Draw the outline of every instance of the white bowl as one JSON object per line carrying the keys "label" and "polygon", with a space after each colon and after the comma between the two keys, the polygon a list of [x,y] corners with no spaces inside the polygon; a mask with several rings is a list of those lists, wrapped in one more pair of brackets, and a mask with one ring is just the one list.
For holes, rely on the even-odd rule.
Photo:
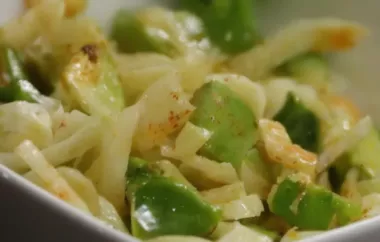
{"label": "white bowl", "polygon": [[[363,112],[371,115],[376,121],[380,123],[380,113],[377,109],[378,92],[380,88],[378,80],[380,76],[380,45],[380,34],[378,26],[380,22],[380,1],[374,0],[361,1],[351,0],[257,0],[259,4],[257,11],[259,25],[263,33],[269,33],[280,28],[291,19],[328,16],[337,17],[359,21],[372,31],[372,35],[352,52],[337,54],[333,61],[335,67],[350,80],[347,93],[359,105]],[[32,241],[126,241],[131,242],[137,240],[113,230],[81,213],[37,187],[29,183],[13,172],[0,165],[0,213],[2,217],[0,224],[0,241]],[[330,241],[334,242],[343,241],[378,241],[380,237],[380,217],[357,223],[325,233],[308,240],[309,242]],[[89,0],[90,4],[87,14],[98,20],[102,27],[106,28],[113,13],[121,7],[138,8],[153,4],[163,4],[167,5],[180,0],[106,0]],[[22,0],[2,0],[0,6],[0,24],[20,13],[22,9]],[[19,232],[12,232],[15,226]]]}

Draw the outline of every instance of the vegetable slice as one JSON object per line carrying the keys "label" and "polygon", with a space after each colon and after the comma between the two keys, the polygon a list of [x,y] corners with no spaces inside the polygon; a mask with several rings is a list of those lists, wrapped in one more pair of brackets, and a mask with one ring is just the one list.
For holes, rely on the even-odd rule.
{"label": "vegetable slice", "polygon": [[153,177],[141,185],[135,192],[132,199],[132,232],[134,236],[145,239],[161,235],[189,235],[204,236],[210,233],[214,229],[220,218],[220,214],[219,210],[211,206],[202,200],[193,190],[188,188],[184,185],[173,181],[167,178],[159,177]]}
{"label": "vegetable slice", "polygon": [[81,52],[76,53],[64,70],[61,82],[63,90],[74,102],[74,104],[89,114],[103,116],[108,116],[114,112],[120,112],[124,106],[124,97],[117,72],[109,54],[104,46],[88,44],[82,47]]}
{"label": "vegetable slice", "polygon": [[221,223],[217,228],[213,236],[215,236],[217,233],[219,238],[216,242],[228,242],[232,241],[237,242],[245,242],[249,241],[262,242],[273,242],[274,240],[270,237],[258,230],[247,227],[237,222],[233,222],[235,223]]}
{"label": "vegetable slice", "polygon": [[0,66],[1,70],[0,87],[0,102],[10,102],[19,100],[23,101],[34,102],[39,102],[40,94],[38,90],[32,85],[27,76],[24,66],[19,57],[19,54],[13,49],[9,47],[1,46],[0,49]]}
{"label": "vegetable slice", "polygon": [[86,176],[90,177],[101,194],[115,206],[118,211],[122,211],[124,206],[125,192],[125,173],[127,172],[128,164],[128,157],[129,157],[132,145],[132,141],[139,120],[140,114],[138,104],[125,109],[110,121],[107,131],[103,137],[99,158],[94,161],[88,171],[86,171]]}
{"label": "vegetable slice", "polygon": [[0,152],[11,152],[15,148],[23,141],[27,139],[32,141],[38,148],[45,148],[53,141],[52,122],[50,115],[42,105],[21,101],[15,102],[0,105],[0,136],[1,140],[0,145]]}
{"label": "vegetable slice", "polygon": [[220,162],[227,162],[232,164],[236,169],[240,169],[241,162],[245,154],[254,144],[256,140],[256,121],[254,115],[249,107],[232,91],[225,85],[216,81],[212,81],[203,85],[194,95],[192,101],[193,105],[197,107],[190,118],[191,122],[212,132],[213,134],[206,144],[201,149],[199,153],[211,159],[214,159]]}
{"label": "vegetable slice", "polygon": [[343,51],[354,47],[368,32],[364,27],[357,23],[339,19],[327,18],[319,19],[305,19],[291,23],[259,46],[234,57],[230,63],[231,68],[238,73],[246,76],[254,81],[264,78],[271,73],[271,71],[287,61],[299,55],[312,51],[324,52],[335,51]]}
{"label": "vegetable slice", "polygon": [[106,223],[106,224],[111,226],[111,227],[116,229],[122,232],[128,233],[128,230],[120,216],[115,208],[108,200],[101,196],[99,196],[99,199],[100,213],[97,217]]}
{"label": "vegetable slice", "polygon": [[227,203],[221,204],[220,206],[223,212],[223,215],[222,215],[225,220],[241,220],[239,219],[258,217],[264,210],[263,204],[262,203],[260,199],[257,195],[249,195],[237,200],[231,201]]}
{"label": "vegetable slice", "polygon": [[140,19],[133,13],[128,10],[123,9],[116,13],[113,21],[111,33],[111,38],[115,40],[117,44],[119,50],[126,53],[147,52],[157,52],[165,54],[170,56],[174,56],[178,54],[178,50],[174,44],[170,39],[169,35],[164,29],[152,28],[145,26],[142,20]]}
{"label": "vegetable slice", "polygon": [[338,225],[344,225],[361,217],[361,208],[357,204],[351,203],[342,197],[320,187],[306,181],[298,174],[291,176],[287,177],[276,186],[273,187],[268,201],[270,209],[273,213],[282,217],[290,224],[296,226],[301,229],[310,230],[325,230],[331,227],[335,215]]}
{"label": "vegetable slice", "polygon": [[48,189],[52,194],[68,203],[86,213],[90,213],[90,212],[87,206],[73,189],[69,185],[67,182],[49,162],[45,158],[35,145],[31,141],[27,140],[22,143],[15,149],[15,153],[22,158],[41,179],[48,185]]}
{"label": "vegetable slice", "polygon": [[300,145],[303,148],[309,151],[313,152],[317,152],[319,147],[319,142],[320,124],[318,119],[315,114],[304,106],[296,96],[292,93],[288,93],[287,100],[285,104],[281,110],[277,113],[273,120],[277,121],[283,124],[287,131],[293,143]]}
{"label": "vegetable slice", "polygon": [[199,15],[203,19],[207,33],[211,41],[219,47],[223,51],[227,53],[236,53],[245,51],[252,47],[257,41],[257,35],[254,23],[255,18],[252,9],[254,9],[254,2],[250,0],[227,0],[222,2],[214,1],[202,1],[198,0],[194,1],[188,0],[183,0],[182,3],[184,7]]}
{"label": "vegetable slice", "polygon": [[195,189],[173,179],[173,177],[162,177],[159,170],[154,164],[153,166],[141,159],[137,158],[130,158],[129,171],[127,178],[127,189],[126,194],[132,210],[131,213],[132,234],[143,239],[147,239],[164,235],[185,235],[204,236],[211,232],[221,218],[221,213],[219,209],[209,204],[202,199]]}

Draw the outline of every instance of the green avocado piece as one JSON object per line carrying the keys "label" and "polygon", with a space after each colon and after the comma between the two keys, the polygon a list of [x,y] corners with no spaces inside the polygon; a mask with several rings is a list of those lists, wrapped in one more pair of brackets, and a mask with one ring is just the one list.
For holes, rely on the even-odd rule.
{"label": "green avocado piece", "polygon": [[203,21],[207,33],[212,43],[218,47],[224,52],[228,54],[237,54],[248,50],[258,43],[260,39],[256,26],[256,15],[254,10],[256,6],[255,2],[251,0],[220,0],[216,1],[206,0],[180,0],[182,7],[198,15]]}
{"label": "green avocado piece", "polygon": [[217,225],[221,217],[219,209],[210,205],[201,199],[197,193],[184,185],[164,177],[153,177],[135,191],[132,202],[132,234],[138,238],[147,239],[158,236],[165,235],[182,235],[205,236],[212,232]]}
{"label": "green avocado piece", "polygon": [[274,120],[279,122],[284,125],[293,143],[300,145],[303,148],[309,151],[313,152],[317,152],[319,147],[320,122],[319,121],[315,114],[302,104],[300,100],[292,93],[289,93],[285,104],[279,112],[275,115]]}
{"label": "green avocado piece", "polygon": [[136,15],[130,11],[125,9],[123,9],[116,13],[113,21],[111,29],[111,39],[115,40],[117,44],[118,49],[123,52],[127,53],[146,52],[156,52],[164,54],[172,57],[177,55],[178,51],[174,43],[170,39],[166,33],[164,29],[150,28],[149,26],[145,26],[143,22]]}
{"label": "green avocado piece", "polygon": [[211,205],[203,200],[195,190],[170,178],[161,176],[147,161],[136,157],[130,157],[128,167],[126,196],[131,207],[131,220],[132,234],[137,237],[143,239],[147,239],[163,235],[182,235],[205,236],[212,232],[217,225],[221,218],[221,213],[220,209]]}
{"label": "green avocado piece", "polygon": [[190,119],[192,123],[208,130],[214,134],[211,137],[200,150],[200,154],[211,159],[221,162],[229,162],[237,169],[239,169],[242,161],[248,151],[252,148],[256,141],[257,137],[257,123],[254,115],[250,108],[241,100],[239,96],[222,83],[216,81],[212,81],[205,84],[195,92],[191,102],[196,108]]}
{"label": "green avocado piece", "polygon": [[306,184],[294,176],[294,175],[286,178],[276,186],[272,187],[271,195],[268,202],[271,211],[275,214],[282,217],[291,225],[304,230],[328,230],[330,227],[335,216],[336,217],[338,225],[344,225],[355,220],[361,216],[361,210],[359,205],[350,202],[342,197],[312,183]]}

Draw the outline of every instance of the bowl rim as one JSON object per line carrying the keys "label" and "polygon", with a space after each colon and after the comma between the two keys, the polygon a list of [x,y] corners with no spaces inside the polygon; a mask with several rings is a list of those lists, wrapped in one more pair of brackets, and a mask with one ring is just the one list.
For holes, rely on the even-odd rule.
{"label": "bowl rim", "polygon": [[13,187],[19,190],[19,192],[28,193],[28,196],[32,196],[35,197],[37,202],[45,203],[45,205],[50,207],[55,210],[65,214],[79,224],[84,224],[89,227],[89,229],[100,232],[106,236],[113,238],[113,241],[136,242],[140,241],[128,234],[123,233],[112,228],[103,223],[99,220],[92,216],[83,212],[54,196],[47,191],[30,182],[18,174],[1,164],[0,165],[0,182],[3,180],[8,180],[8,182],[15,186]]}

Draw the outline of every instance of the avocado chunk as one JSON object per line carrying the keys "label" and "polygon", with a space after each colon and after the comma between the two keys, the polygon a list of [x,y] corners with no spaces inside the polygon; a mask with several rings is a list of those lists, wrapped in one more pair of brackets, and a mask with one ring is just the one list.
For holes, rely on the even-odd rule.
{"label": "avocado chunk", "polygon": [[303,105],[301,101],[292,93],[289,93],[285,104],[279,112],[275,115],[274,120],[280,122],[286,129],[293,143],[300,145],[302,148],[307,150],[311,152],[317,152],[319,144],[320,124],[319,120],[313,112]]}
{"label": "avocado chunk", "polygon": [[212,81],[205,84],[195,92],[191,102],[196,108],[190,119],[193,124],[206,129],[213,133],[211,137],[200,150],[200,154],[208,158],[221,162],[226,162],[230,163],[237,169],[239,169],[242,161],[248,151],[252,148],[256,141],[257,137],[257,123],[254,115],[251,110],[238,95],[231,90],[225,85],[216,81]]}
{"label": "avocado chunk", "polygon": [[221,213],[220,209],[209,204],[202,199],[196,190],[174,180],[160,175],[156,170],[145,161],[134,157],[129,159],[127,178],[127,187],[126,196],[131,206],[131,226],[133,236],[143,239],[147,239],[163,235],[182,235],[205,236],[211,233],[221,219]]}
{"label": "avocado chunk", "polygon": [[178,50],[173,42],[169,37],[168,33],[164,29],[152,28],[145,25],[138,17],[138,16],[128,10],[122,9],[115,15],[111,29],[111,38],[116,41],[117,46],[119,50],[126,53],[147,52],[156,52],[164,54],[172,57],[178,54]]}
{"label": "avocado chunk", "polygon": [[306,183],[300,179],[297,174],[285,178],[282,182],[272,188],[271,194],[268,203],[271,211],[275,214],[282,217],[291,225],[306,230],[325,230],[329,229],[333,222],[334,216],[336,218],[337,225],[344,225],[361,217],[361,208],[359,205],[352,203],[344,198],[329,191],[324,188],[311,183]]}

